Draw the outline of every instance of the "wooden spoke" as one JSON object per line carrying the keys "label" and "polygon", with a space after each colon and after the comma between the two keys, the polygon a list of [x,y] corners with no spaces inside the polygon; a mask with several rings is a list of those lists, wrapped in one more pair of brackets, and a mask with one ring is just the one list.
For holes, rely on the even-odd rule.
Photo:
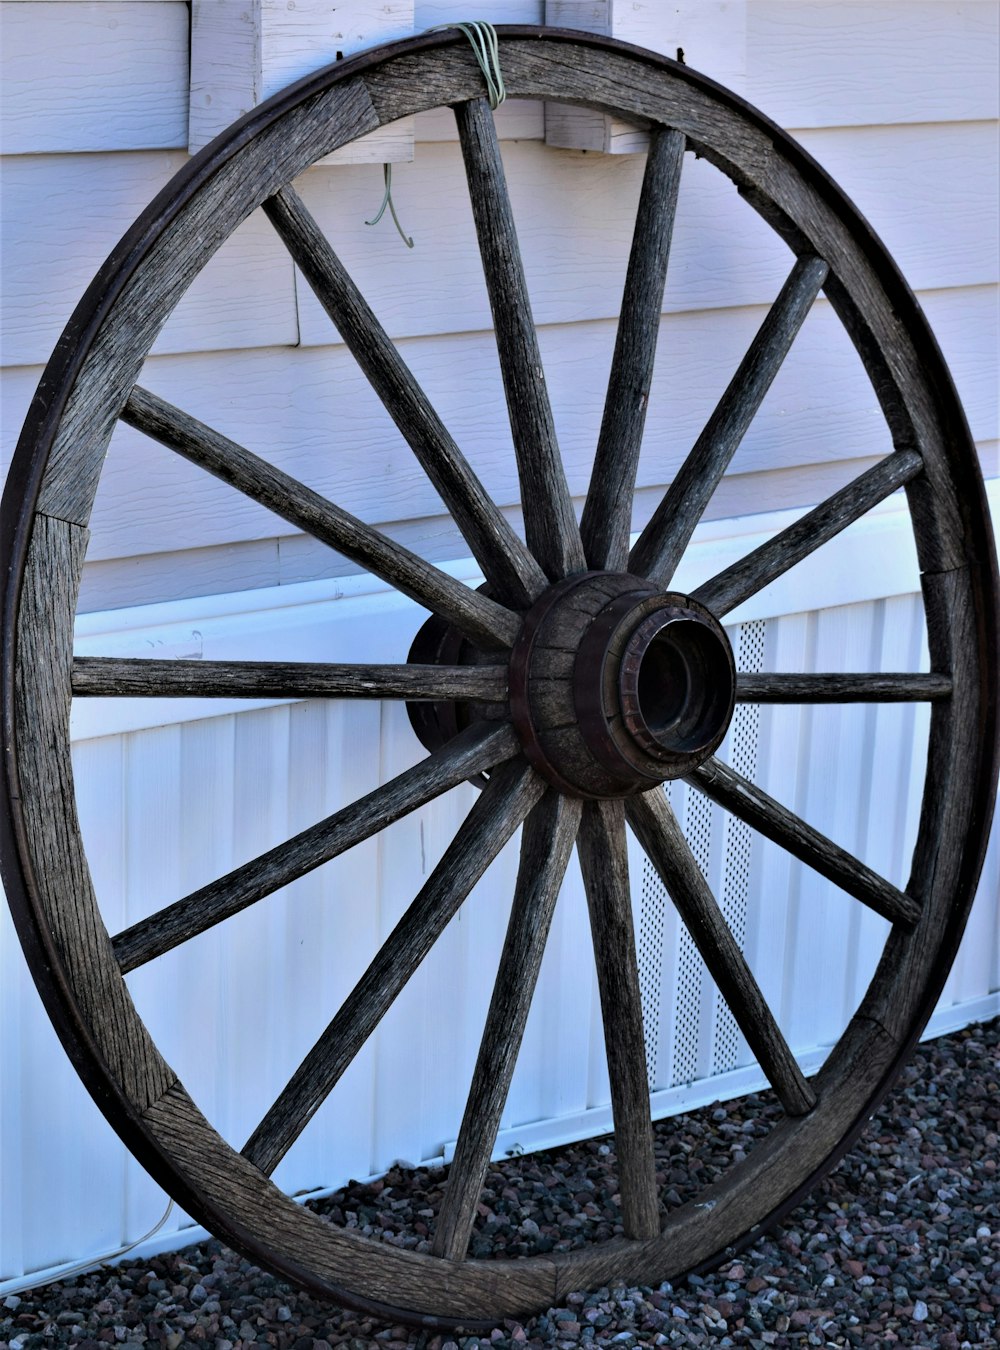
{"label": "wooden spoke", "polygon": [[634,487],[654,363],[666,275],[685,144],[684,134],[661,126],[651,139],[636,222],[602,423],[587,499],[581,521],[581,533],[589,567],[621,571],[626,568]]}
{"label": "wooden spoke", "polygon": [[340,260],[297,194],[288,186],[264,203],[264,210],[392,418],[442,498],[501,602],[526,609],[546,585],[544,574],[487,493]]}
{"label": "wooden spoke", "polygon": [[920,916],[920,908],[916,901],[887,882],[857,859],[808,825],[792,812],[718,759],[711,758],[687,776],[687,781],[769,839],[782,847],[853,897],[894,923],[910,929]]}
{"label": "wooden spoke", "polygon": [[523,833],[518,878],[506,937],[472,1083],[436,1227],[432,1252],[457,1262],[465,1257],[480,1194],[511,1082],[557,898],[580,822],[580,800],[560,796],[551,789],[529,815]]}
{"label": "wooden spoke", "polygon": [[663,881],[684,924],[761,1067],[789,1115],[805,1115],[816,1103],[816,1097],[798,1066],[695,859],[662,789],[658,788],[630,799],[626,809],[630,825]]}
{"label": "wooden spoke", "polygon": [[950,698],[952,691],[952,680],[948,675],[917,673],[822,673],[800,674],[738,672],[736,686],[736,701],[741,702],[772,703],[830,703],[935,701]]}
{"label": "wooden spoke", "polygon": [[269,698],[358,698],[373,699],[503,701],[507,696],[507,668],[492,666],[379,665],[228,661],[129,659],[94,657],[74,657],[71,688],[74,696]]}
{"label": "wooden spoke", "polygon": [[267,507],[300,529],[358,563],[422,605],[446,618],[480,647],[498,651],[512,644],[520,625],[518,617],[500,605],[450,577],[261,458],[153,394],[135,386],[122,413],[122,419]]}
{"label": "wooden spoke", "polygon": [[728,387],[632,551],[628,569],[667,587],[708,503],[759,408],[828,274],[827,263],[813,256],[805,256],[796,263]]}
{"label": "wooden spoke", "polygon": [[652,1238],[660,1231],[640,989],[628,877],[624,808],[620,800],[586,801],[577,843],[588,901],[597,971],[610,1081],[624,1231],[629,1238]]}
{"label": "wooden spoke", "polygon": [[922,458],[914,451],[897,451],[861,475],[765,544],[714,577],[693,592],[694,597],[720,617],[733,609],[814,551],[918,474],[922,468]]}
{"label": "wooden spoke", "polygon": [[555,428],[538,345],[492,112],[485,98],[456,104],[455,112],[494,323],[519,475],[528,546],[552,581],[585,568],[583,548],[556,439]]}
{"label": "wooden spoke", "polygon": [[313,1046],[242,1150],[245,1157],[268,1175],[299,1136],[450,921],[471,890],[544,792],[545,783],[520,759],[496,770],[445,854],[322,1035]]}
{"label": "wooden spoke", "polygon": [[114,952],[123,975],[201,933],[335,857],[463,781],[516,755],[520,746],[508,724],[474,724],[439,751],[362,798],[220,878],[118,934],[113,941]]}

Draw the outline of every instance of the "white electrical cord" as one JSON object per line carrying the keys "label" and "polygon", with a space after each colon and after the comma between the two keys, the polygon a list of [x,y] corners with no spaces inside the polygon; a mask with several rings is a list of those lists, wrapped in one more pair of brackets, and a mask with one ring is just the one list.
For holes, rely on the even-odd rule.
{"label": "white electrical cord", "polygon": [[118,1259],[153,1237],[164,1227],[175,1205],[172,1198],[159,1220],[149,1231],[133,1241],[107,1253],[92,1256],[68,1266],[51,1268],[47,1271],[35,1272],[20,1279],[3,1282],[0,1291],[5,1295],[17,1294],[46,1284],[61,1281]]}

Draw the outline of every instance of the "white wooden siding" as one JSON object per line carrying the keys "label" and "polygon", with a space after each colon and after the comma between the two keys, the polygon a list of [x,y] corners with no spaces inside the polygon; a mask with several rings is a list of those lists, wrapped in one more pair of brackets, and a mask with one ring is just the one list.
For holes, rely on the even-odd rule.
{"label": "white wooden siding", "polygon": [[[355,52],[413,34],[413,0],[356,0],[348,6],[325,3],[288,4],[285,0],[200,0],[191,0],[191,93],[188,146],[194,154],[238,118],[293,82]],[[410,159],[413,152],[413,119],[406,118],[373,132],[325,159],[326,163],[379,163]]]}
{"label": "white wooden siding", "polygon": [[154,5],[128,0],[107,0],[103,3],[25,3],[3,0],[0,9],[3,67],[0,98],[3,154],[25,154],[183,147],[187,142],[188,61],[188,5],[177,0],[162,0]]}
{"label": "white wooden siding", "polygon": [[[24,156],[1,162],[5,236],[21,241],[17,249],[5,249],[0,264],[4,297],[4,321],[0,338],[3,366],[33,365],[47,360],[59,335],[86,286],[129,223],[185,162],[184,153],[147,152],[128,154]],[[223,245],[181,300],[154,346],[155,352],[183,352],[293,344],[297,341],[294,266],[262,212],[255,212]],[[88,229],[80,230],[80,214],[88,211]],[[44,276],[44,301],[39,303],[39,284]]]}
{"label": "white wooden siding", "polygon": [[782,126],[789,128],[944,122],[997,118],[999,72],[996,59],[1000,10],[989,0],[828,0],[749,0],[747,32],[747,97]]}
{"label": "white wooden siding", "polygon": [[[801,140],[849,193],[884,239],[913,287],[925,291],[994,281],[999,193],[995,125],[983,122],[933,127],[838,129],[806,133]],[[416,162],[395,168],[394,201],[417,248],[403,249],[394,230],[369,229],[364,222],[377,205],[380,177],[370,166],[318,169],[304,176],[299,190],[392,336],[445,334],[489,328],[489,313],[457,144],[422,144]],[[3,165],[6,232],[21,245],[5,251],[2,365],[36,364],[46,359],[81,292],[127,224],[181,165],[183,155],[151,154],[14,157]],[[536,317],[542,324],[578,322],[617,315],[642,172],[642,157],[596,157],[520,141],[506,146],[505,158]],[[666,302],[668,311],[769,303],[792,262],[788,250],[716,169],[686,157]],[[161,353],[266,346],[297,341],[293,267],[269,224],[259,211],[234,234],[182,301],[153,350]],[[302,340],[309,345],[334,341],[332,326],[304,282],[297,293]],[[38,277],[45,272],[45,304],[39,304]],[[88,210],[88,230],[79,230],[80,209]]]}
{"label": "white wooden siding", "polygon": [[[143,379],[154,390],[300,476],[358,515],[382,523],[440,515],[440,504],[419,467],[344,347],[319,347],[153,358]],[[876,456],[889,450],[887,432],[860,363],[828,307],[820,301],[734,460],[733,476],[762,476],[759,494],[746,500],[747,512],[769,509],[767,473]],[[124,426],[115,433],[94,512],[90,558],[99,560],[289,535],[292,528],[247,499]],[[663,350],[671,360],[658,362],[650,401],[657,418],[647,434],[648,451],[640,463],[640,485],[660,483],[674,473],[763,317],[762,307],[672,315],[664,320]],[[504,505],[517,500],[509,435],[492,337],[480,334],[405,340],[399,348],[490,489]],[[610,321],[541,330],[541,344],[572,492],[583,494],[599,423],[614,331]],[[975,436],[995,439],[996,387],[988,353],[974,359],[996,314],[992,291],[985,287],[929,293],[924,301],[948,355],[959,356],[960,385]],[[20,399],[30,394],[31,378],[21,381]]]}

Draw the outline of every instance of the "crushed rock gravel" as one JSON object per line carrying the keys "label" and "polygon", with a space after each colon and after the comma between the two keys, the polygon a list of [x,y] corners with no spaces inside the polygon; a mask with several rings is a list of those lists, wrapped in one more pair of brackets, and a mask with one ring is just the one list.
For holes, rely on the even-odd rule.
{"label": "crushed rock gravel", "polygon": [[[212,1241],[140,1263],[124,1262],[0,1301],[0,1350],[110,1350],[251,1350],[251,1346],[288,1350],[519,1350],[523,1347],[644,1346],[879,1347],[902,1345],[948,1350],[995,1350],[1000,1337],[1000,1018],[923,1045],[858,1143],[830,1176],[781,1225],[716,1271],[653,1288],[607,1288],[570,1295],[565,1304],[522,1322],[504,1321],[486,1335],[439,1334],[384,1323],[313,1300]],[[477,1257],[567,1250],[620,1232],[612,1140],[596,1140],[492,1165],[470,1248]],[[765,1093],[665,1120],[656,1126],[658,1174],[669,1206],[683,1201],[762,1137],[777,1110]],[[316,1207],[329,1218],[398,1245],[425,1250],[440,1197],[441,1171],[394,1169],[374,1184],[352,1183]]]}

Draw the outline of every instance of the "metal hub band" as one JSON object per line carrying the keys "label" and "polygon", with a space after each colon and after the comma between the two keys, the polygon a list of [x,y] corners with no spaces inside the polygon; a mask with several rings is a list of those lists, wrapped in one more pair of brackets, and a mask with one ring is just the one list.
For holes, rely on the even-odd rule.
{"label": "metal hub band", "polygon": [[[658,592],[640,577],[620,573],[591,572],[574,575],[550,587],[526,615],[510,657],[510,714],[528,760],[549,782],[570,795],[605,799],[630,795],[691,771],[714,751],[725,736],[735,704],[735,668],[730,644],[720,624],[701,604],[682,594]],[[475,716],[495,716],[499,710],[444,702],[409,705],[411,721],[425,747],[436,750]],[[475,662],[480,654],[439,619],[430,619],[415,639],[409,659],[431,663]]]}

